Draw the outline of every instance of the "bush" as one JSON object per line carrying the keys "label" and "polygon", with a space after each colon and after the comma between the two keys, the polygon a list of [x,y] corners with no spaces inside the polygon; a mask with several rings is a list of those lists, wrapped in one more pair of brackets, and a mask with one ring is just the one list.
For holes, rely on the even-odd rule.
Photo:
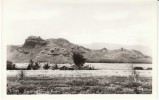
{"label": "bush", "polygon": [[58,68],[61,70],[69,70],[69,68],[65,66]]}
{"label": "bush", "polygon": [[14,62],[8,61],[7,62],[7,70],[16,70],[15,66],[16,65],[12,63]]}
{"label": "bush", "polygon": [[32,66],[33,70],[38,70],[40,68],[40,64],[39,66],[38,62],[34,62],[36,63]]}
{"label": "bush", "polygon": [[24,78],[24,71],[22,69],[19,74],[19,80],[23,80]]}
{"label": "bush", "polygon": [[84,79],[86,80],[80,79],[75,79],[70,82],[67,83],[68,85],[73,86],[95,86],[99,84],[99,81],[97,79],[93,79],[92,78],[88,79]]}
{"label": "bush", "polygon": [[22,87],[22,86],[18,88],[20,94],[23,94],[25,90],[25,87]]}
{"label": "bush", "polygon": [[34,63],[31,59],[29,62],[29,66],[28,64],[27,70],[29,70],[33,69],[34,65]]}
{"label": "bush", "polygon": [[32,65],[30,63],[27,68],[27,70],[31,70],[32,69]]}
{"label": "bush", "polygon": [[133,70],[143,70],[143,68],[141,67],[134,67]]}
{"label": "bush", "polygon": [[82,70],[95,70],[95,68],[93,67],[89,67],[91,66],[87,65],[83,67]]}
{"label": "bush", "polygon": [[145,70],[152,70],[152,68],[148,68]]}
{"label": "bush", "polygon": [[124,87],[131,88],[142,86],[142,84],[138,82],[134,82],[132,81],[133,82],[129,82],[125,84],[124,83]]}
{"label": "bush", "polygon": [[52,70],[60,69],[59,68],[59,67],[56,63],[53,67],[52,65]]}
{"label": "bush", "polygon": [[75,69],[79,68],[75,65],[71,65],[71,68]]}
{"label": "bush", "polygon": [[42,67],[46,70],[48,70],[50,67],[48,63],[46,64]]}
{"label": "bush", "polygon": [[122,87],[118,87],[114,89],[117,91],[123,91],[123,88]]}
{"label": "bush", "polygon": [[81,53],[77,52],[73,52],[73,57],[72,57],[74,62],[77,67],[77,69],[82,69],[83,66],[86,60]]}
{"label": "bush", "polygon": [[105,92],[103,88],[99,86],[94,86],[96,87],[92,87],[90,90],[90,94],[103,94]]}
{"label": "bush", "polygon": [[72,67],[70,68],[67,69],[69,70],[74,70],[74,68]]}

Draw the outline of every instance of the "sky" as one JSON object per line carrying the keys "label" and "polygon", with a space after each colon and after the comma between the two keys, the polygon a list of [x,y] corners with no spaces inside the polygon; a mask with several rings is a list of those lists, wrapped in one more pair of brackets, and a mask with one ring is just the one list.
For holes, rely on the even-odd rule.
{"label": "sky", "polygon": [[69,0],[57,0],[59,1],[53,0],[2,0],[2,33],[6,35],[6,43],[14,45],[22,45],[27,37],[31,35],[40,36],[44,39],[53,38],[64,38],[74,43],[79,44],[104,43],[127,45],[141,45],[151,47],[153,39],[153,35],[157,31],[155,30],[156,16],[156,0],[103,0],[105,1],[99,0],[92,0],[91,2],[86,0],[73,1]]}

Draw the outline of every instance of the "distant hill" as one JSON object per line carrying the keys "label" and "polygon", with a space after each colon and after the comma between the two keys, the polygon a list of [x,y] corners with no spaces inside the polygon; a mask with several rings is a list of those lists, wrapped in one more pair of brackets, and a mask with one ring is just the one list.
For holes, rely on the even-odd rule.
{"label": "distant hill", "polygon": [[148,47],[140,45],[123,45],[117,44],[103,43],[93,43],[89,44],[78,44],[80,45],[90,49],[102,49],[104,47],[110,50],[119,49],[120,48],[124,48],[129,50],[134,49],[139,51],[146,55],[151,56],[152,56],[152,49]]}
{"label": "distant hill", "polygon": [[31,59],[35,61],[45,62],[60,63],[71,63],[73,62],[72,57],[72,52],[77,50],[81,52],[87,60],[87,62],[100,63],[100,62],[105,63],[146,63],[150,63],[152,62],[152,58],[149,56],[145,55],[139,51],[132,49],[133,50],[129,50],[122,48],[113,50],[109,50],[106,48],[104,48],[96,50],[85,48],[85,47],[74,44],[65,39],[61,38],[55,39],[47,39],[45,40],[40,37],[34,36],[29,36],[25,41],[25,42],[22,46],[8,45],[7,48],[7,60],[14,62],[24,63],[29,62],[30,58]]}

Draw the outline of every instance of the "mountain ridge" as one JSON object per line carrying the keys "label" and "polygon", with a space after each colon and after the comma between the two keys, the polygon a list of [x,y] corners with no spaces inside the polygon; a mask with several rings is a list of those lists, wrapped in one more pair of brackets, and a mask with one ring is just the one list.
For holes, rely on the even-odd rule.
{"label": "mountain ridge", "polygon": [[120,48],[124,48],[129,50],[134,49],[140,51],[146,55],[151,56],[152,56],[152,49],[149,47],[141,45],[127,45],[115,44],[105,43],[101,43],[95,42],[97,43],[83,44],[79,44],[77,45],[81,45],[87,48],[92,49],[96,49],[94,50],[98,49],[102,49],[104,47],[110,50],[119,49]]}
{"label": "mountain ridge", "polygon": [[72,57],[72,53],[75,51],[78,51],[82,53],[86,59],[87,62],[98,63],[141,63],[152,63],[152,58],[149,56],[145,55],[141,52],[136,50],[128,50],[123,48],[112,50],[108,50],[107,48],[103,47],[102,49],[94,50],[81,46],[74,44],[63,38],[53,39],[55,38],[45,39],[45,40],[38,36],[29,36],[25,41],[23,45],[22,46],[8,45],[7,48],[7,60],[14,62],[24,63],[29,62],[30,58],[31,59],[35,61],[43,62],[60,63],[73,63]]}

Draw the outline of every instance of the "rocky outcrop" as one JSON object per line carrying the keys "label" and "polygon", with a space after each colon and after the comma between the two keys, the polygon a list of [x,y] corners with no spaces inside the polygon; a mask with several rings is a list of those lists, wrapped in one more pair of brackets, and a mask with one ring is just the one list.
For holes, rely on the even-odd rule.
{"label": "rocky outcrop", "polygon": [[38,45],[42,46],[47,44],[48,43],[44,40],[40,38],[42,37],[33,36],[29,36],[25,41],[24,45],[23,43],[23,48],[33,48],[37,45]]}

